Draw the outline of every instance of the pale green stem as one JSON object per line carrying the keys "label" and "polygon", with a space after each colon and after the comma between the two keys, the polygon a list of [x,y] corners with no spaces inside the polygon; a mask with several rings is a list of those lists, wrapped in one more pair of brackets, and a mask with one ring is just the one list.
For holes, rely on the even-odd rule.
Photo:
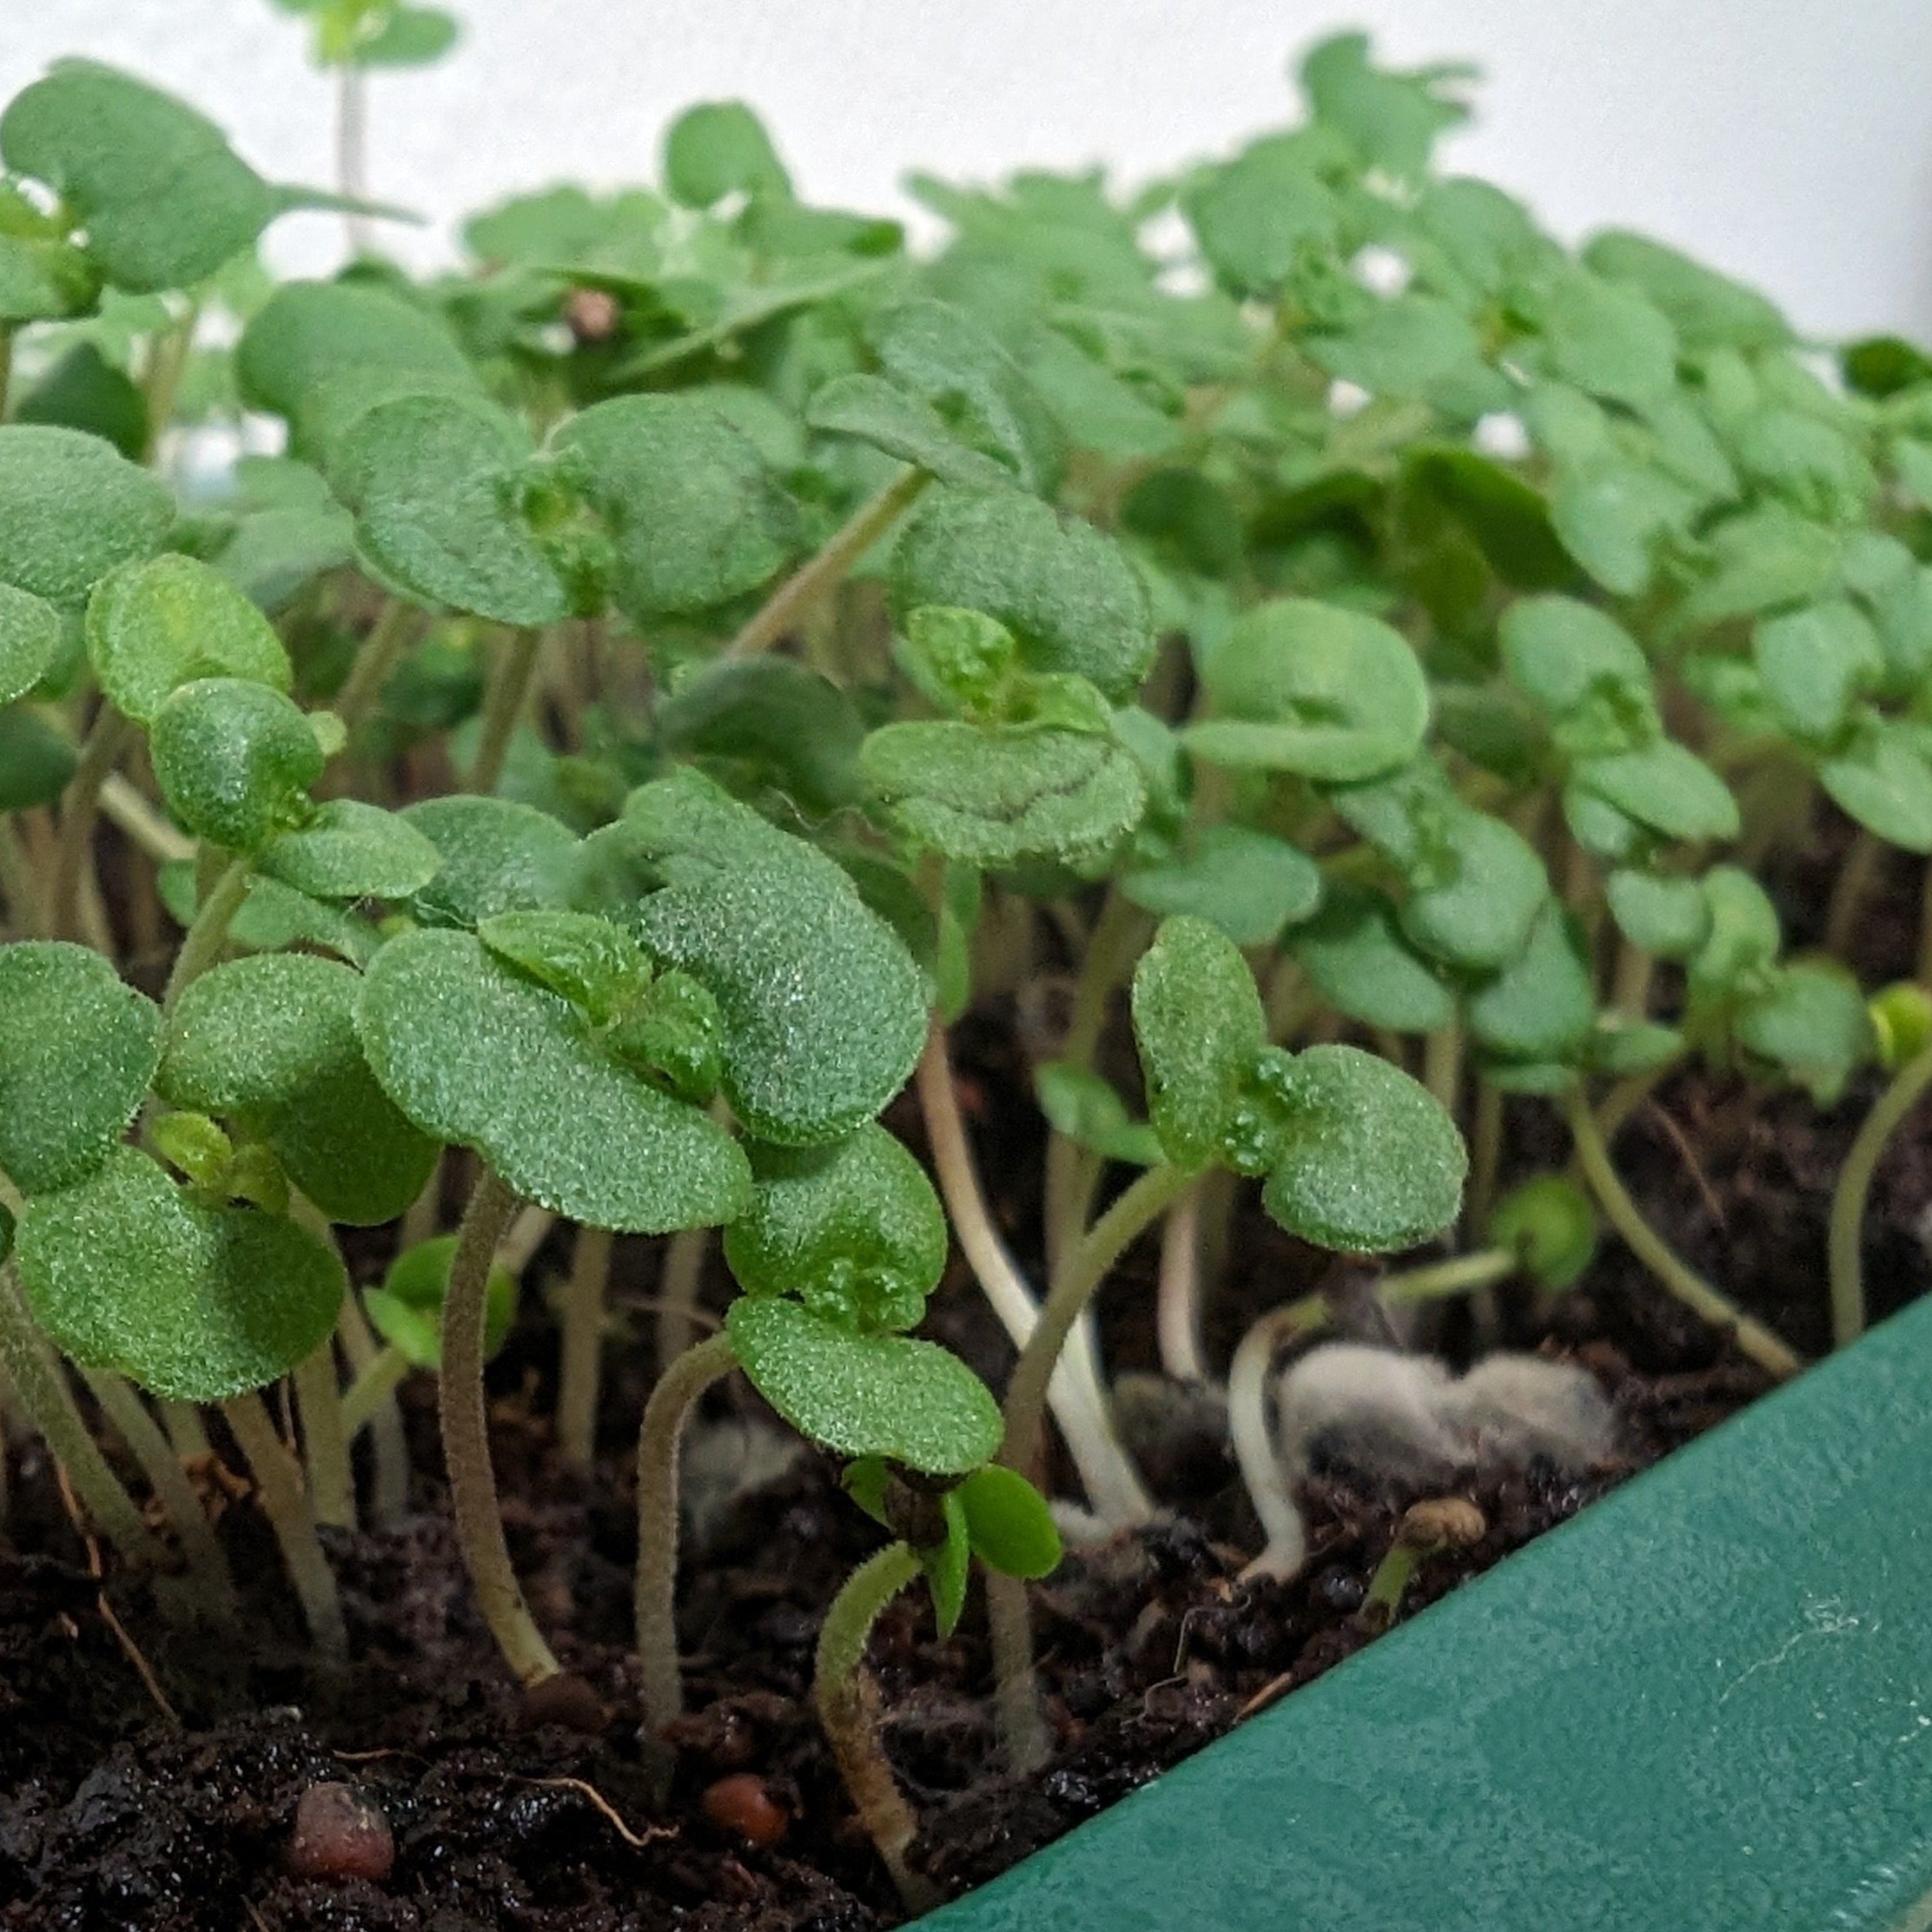
{"label": "pale green stem", "polygon": [[213,1452],[199,1410],[195,1405],[183,1401],[163,1401],[160,1406],[163,1423],[178,1459],[184,1462],[211,1456]]}
{"label": "pale green stem", "polygon": [[487,689],[476,760],[469,778],[473,791],[484,796],[493,794],[501,777],[512,738],[528,697],[541,638],[540,631],[526,627],[514,632],[502,651]]}
{"label": "pale green stem", "polygon": [[696,1311],[711,1236],[710,1228],[682,1229],[671,1237],[664,1254],[655,1327],[658,1371],[661,1375],[691,1344]]}
{"label": "pale green stem", "polygon": [[396,598],[387,599],[373,627],[361,643],[348,675],[330,707],[351,734],[377,703],[409,639],[416,614],[413,607]]}
{"label": "pale green stem", "polygon": [[168,1558],[92,1438],[54,1355],[26,1308],[11,1262],[0,1266],[0,1363],[5,1368],[22,1413],[65,1472],[80,1503],[133,1569],[155,1571],[166,1568]]}
{"label": "pale green stem", "polygon": [[1453,1120],[1459,1114],[1464,1053],[1462,1031],[1454,1020],[1425,1037],[1423,1084]]}
{"label": "pale green stem", "polygon": [[1882,843],[1872,830],[1861,827],[1839,866],[1828,906],[1824,934],[1824,947],[1841,960],[1845,958],[1862,912],[1876,880],[1885,849]]}
{"label": "pale green stem", "polygon": [[746,623],[722,654],[729,658],[757,655],[779,642],[818,599],[837,586],[893,526],[931,480],[923,470],[908,467],[859,508],[815,556],[797,570]]}
{"label": "pale green stem", "polygon": [[35,936],[45,930],[46,915],[38,885],[19,837],[5,816],[0,816],[0,900],[4,900],[11,934],[16,937]]}
{"label": "pale green stem", "polygon": [[[357,201],[367,199],[367,93],[365,72],[354,60],[344,60],[338,65],[335,128],[336,174],[339,193]],[[365,216],[347,210],[343,215],[345,243],[351,258],[365,252],[370,237]]]}
{"label": "pale green stem", "polygon": [[1327,1320],[1327,1301],[1319,1294],[1267,1313],[1251,1326],[1236,1349],[1230,1367],[1227,1394],[1230,1434],[1241,1478],[1263,1531],[1264,1546],[1246,1574],[1288,1577],[1299,1569],[1306,1553],[1306,1530],[1276,1446],[1270,1419],[1269,1386],[1275,1357],[1288,1342]]}
{"label": "pale green stem", "polygon": [[105,701],[81,746],[76,769],[63,794],[50,910],[50,923],[54,937],[72,939],[78,935],[83,873],[90,867],[92,834],[96,819],[101,788],[134,737],[135,726]]}
{"label": "pale green stem", "polygon": [[316,1519],[324,1526],[353,1530],[356,1525],[355,1494],[349,1452],[349,1439],[332,1334],[294,1366],[293,1379],[300,1410],[304,1452]]}
{"label": "pale green stem", "polygon": [[227,865],[198,910],[176,956],[165,989],[162,1003],[164,1012],[171,1012],[187,987],[219,958],[234,918],[246,899],[250,875],[250,861],[238,857]]}
{"label": "pale green stem", "polygon": [[195,856],[195,843],[162,818],[128,779],[117,772],[110,772],[102,784],[99,794],[99,811],[157,864],[187,861]]}
{"label": "pale green stem", "polygon": [[[390,1396],[407,1373],[408,1366],[396,1351],[400,1365],[367,1414],[353,1425],[349,1419],[346,1393],[344,1428],[351,1441],[361,1426],[370,1427],[374,1464],[371,1500],[373,1519],[379,1527],[393,1526],[407,1511],[410,1458],[400,1410]],[[338,1334],[354,1384],[361,1380],[385,1352],[372,1332],[354,1290],[345,1296],[338,1319]]]}
{"label": "pale green stem", "polygon": [[347,1659],[347,1640],[338,1589],[318,1534],[315,1520],[297,1459],[280,1437],[258,1393],[250,1392],[224,1402],[222,1411],[255,1479],[258,1498],[273,1530],[313,1640],[324,1658],[334,1663]]}
{"label": "pale green stem", "polygon": [[693,1410],[706,1391],[738,1366],[729,1336],[719,1333],[686,1349],[662,1371],[645,1406],[639,1434],[637,1479],[638,1549],[634,1606],[645,1746],[648,1750],[662,1750],[662,1730],[683,1711],[683,1687],[675,1617],[679,1533],[679,1461],[684,1431]]}
{"label": "pale green stem", "polygon": [[593,1463],[607,1293],[614,1236],[607,1230],[586,1227],[578,1231],[561,1323],[561,1363],[557,1415],[558,1445],[565,1460],[579,1470],[588,1470]]}
{"label": "pale green stem", "polygon": [[402,1221],[399,1246],[403,1252],[436,1235],[440,1224],[446,1154],[440,1154],[422,1189],[409,1206]]}
{"label": "pale green stem", "polygon": [[185,312],[168,330],[153,339],[143,386],[148,422],[142,460],[152,465],[172,416],[180,385],[192,351],[200,314],[199,304],[191,303]]}
{"label": "pale green stem", "polygon": [[1476,1239],[1484,1238],[1495,1201],[1500,1171],[1504,1123],[1504,1095],[1500,1088],[1478,1078],[1471,1142],[1471,1174],[1465,1203],[1465,1225]]}
{"label": "pale green stem", "polygon": [[514,1191],[485,1164],[463,1218],[450,1270],[442,1316],[439,1403],[441,1433],[456,1533],[482,1616],[511,1668],[526,1688],[559,1674],[560,1668],[531,1616],[512,1565],[500,1511],[489,1446],[483,1369],[487,1278],[498,1247],[519,1203]]}
{"label": "pale green stem", "polygon": [[877,1732],[877,1689],[863,1668],[864,1654],[879,1617],[895,1597],[917,1579],[921,1565],[916,1553],[904,1542],[895,1542],[871,1557],[849,1577],[827,1611],[816,1651],[814,1702],[846,1789],[909,1913],[930,1911],[940,1901],[936,1887],[909,1868],[906,1858],[917,1832],[917,1819],[899,1789]]}
{"label": "pale green stem", "polygon": [[1660,1284],[1707,1321],[1733,1329],[1738,1346],[1774,1376],[1783,1379],[1796,1373],[1803,1365],[1795,1352],[1688,1266],[1648,1224],[1622,1184],[1580,1087],[1573,1088],[1564,1096],[1563,1106],[1584,1177],[1612,1227]]}
{"label": "pale green stem", "polygon": [[1197,1180],[1175,1202],[1164,1225],[1157,1294],[1157,1340],[1163,1372],[1173,1380],[1201,1383],[1208,1380],[1201,1336],[1201,1183]]}
{"label": "pale green stem", "polygon": [[207,1609],[218,1618],[232,1618],[237,1606],[229,1568],[198,1494],[187,1477],[175,1448],[134,1388],[122,1378],[111,1371],[83,1369],[83,1376],[106,1419],[121,1435],[176,1530],[190,1576]]}
{"label": "pale green stem", "polygon": [[1647,1017],[1656,963],[1652,955],[1633,945],[1626,938],[1618,944],[1609,1004],[1617,1012],[1630,1020],[1641,1021]]}
{"label": "pale green stem", "polygon": [[1476,1291],[1508,1279],[1520,1269],[1520,1257],[1512,1247],[1491,1247],[1389,1274],[1376,1284],[1376,1294],[1386,1300],[1411,1304]]}
{"label": "pale green stem", "polygon": [[1932,1049],[1928,1049],[1902,1066],[1863,1121],[1849,1149],[1835,1188],[1829,1217],[1828,1251],[1834,1346],[1843,1347],[1862,1335],[1867,1321],[1862,1269],[1862,1232],[1865,1210],[1876,1168],[1895,1133],[1932,1083]]}

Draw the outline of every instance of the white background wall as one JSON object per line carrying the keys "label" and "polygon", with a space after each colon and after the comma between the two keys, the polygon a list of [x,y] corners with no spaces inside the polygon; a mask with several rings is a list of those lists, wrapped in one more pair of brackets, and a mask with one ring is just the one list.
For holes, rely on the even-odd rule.
{"label": "white background wall", "polygon": [[[1454,162],[1528,195],[1562,233],[1613,222],[1646,228],[1766,288],[1802,325],[1826,334],[1888,328],[1932,339],[1932,0],[450,0],[467,23],[465,44],[443,69],[380,81],[374,89],[373,184],[442,222],[506,192],[566,175],[608,184],[650,175],[665,118],[690,99],[741,94],[764,111],[808,195],[856,207],[897,208],[897,178],[910,165],[981,179],[1024,162],[1073,166],[1103,158],[1133,178],[1161,171],[1287,117],[1286,54],[1336,24],[1363,23],[1402,62],[1472,56],[1487,70],[1478,129],[1456,142]],[[281,178],[329,179],[328,93],[304,65],[303,30],[261,0],[0,0],[0,96],[9,96],[59,53],[79,52],[132,66],[190,97],[226,124],[256,165]],[[334,227],[313,215],[284,225],[281,259],[314,268],[330,259]]]}

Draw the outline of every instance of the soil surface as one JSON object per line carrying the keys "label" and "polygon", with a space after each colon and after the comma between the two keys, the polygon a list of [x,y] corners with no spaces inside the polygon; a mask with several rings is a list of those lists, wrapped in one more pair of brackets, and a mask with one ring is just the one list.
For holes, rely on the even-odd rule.
{"label": "soil surface", "polygon": [[[649,1366],[653,1248],[620,1243],[616,1302],[632,1330],[611,1348],[599,1466],[586,1478],[561,1465],[550,1436],[554,1330],[527,1316],[491,1371],[496,1459],[512,1550],[534,1609],[582,1687],[534,1710],[507,1680],[476,1619],[443,1511],[429,1385],[403,1390],[417,1469],[414,1512],[394,1529],[334,1538],[355,1661],[334,1678],[314,1671],[263,1522],[242,1493],[219,1523],[248,1604],[246,1633],[195,1639],[171,1631],[144,1589],[100,1581],[36,1445],[14,1444],[0,1559],[0,1927],[56,1932],[863,1932],[905,1916],[839,1788],[808,1699],[812,1649],[824,1606],[878,1533],[841,1495],[827,1462],[784,1449],[742,1385],[727,1383],[695,1431],[691,1465],[727,1472],[707,1488],[680,1592],[689,1701],[672,1801],[658,1807],[641,1757],[629,1635],[634,1528],[627,1458]],[[1036,1776],[1003,1777],[988,1710],[989,1658],[976,1600],[948,1642],[910,1593],[883,1618],[872,1654],[890,1751],[923,1825],[913,1861],[948,1895],[983,1882],[1369,1642],[1354,1614],[1403,1508],[1417,1499],[1333,1468],[1306,1489],[1313,1557],[1290,1585],[1240,1582],[1260,1538],[1209,1405],[1151,1399],[1153,1246],[1143,1242],[1106,1295],[1102,1334],[1111,1371],[1133,1380],[1136,1446],[1170,1517],[1144,1533],[1075,1553],[1033,1596],[1055,1754]],[[1474,1474],[1463,1488],[1488,1524],[1479,1545],[1423,1563],[1402,1605],[1406,1618],[1761,1393],[1765,1378],[1609,1244],[1580,1286],[1551,1306],[1507,1292],[1485,1308],[1441,1307],[1399,1339],[1464,1361],[1497,1345],[1538,1349],[1586,1366],[1613,1400],[1622,1429],[1617,1459],[1577,1480],[1542,1469]],[[1666,1082],[1618,1140],[1619,1164],[1647,1211],[1684,1253],[1808,1353],[1825,1341],[1824,1228],[1830,1183],[1874,1084],[1829,1112],[1702,1072]],[[1014,1024],[996,1015],[961,1029],[962,1086],[995,1194],[1020,1247],[1037,1216],[1038,1133]],[[1374,1335],[1374,1305],[1348,1274],[1279,1232],[1244,1198],[1207,1329],[1216,1365],[1259,1312],[1326,1284],[1345,1333]],[[1875,1188],[1866,1256],[1875,1316],[1926,1290],[1932,1148],[1903,1136]],[[935,1299],[929,1329],[997,1378],[1009,1358],[969,1282],[956,1274]],[[1508,1111],[1508,1169],[1550,1165],[1565,1152],[1544,1107],[1523,1102]],[[566,1251],[553,1244],[529,1279],[559,1273]],[[916,1146],[917,1119],[902,1106],[889,1120]],[[731,1472],[749,1466],[766,1479],[734,1494]],[[366,1275],[382,1265],[374,1242],[351,1260]]]}

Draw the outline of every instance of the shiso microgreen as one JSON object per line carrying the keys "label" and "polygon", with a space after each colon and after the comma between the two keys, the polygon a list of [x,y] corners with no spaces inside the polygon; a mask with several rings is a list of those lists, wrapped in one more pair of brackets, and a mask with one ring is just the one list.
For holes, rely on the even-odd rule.
{"label": "shiso microgreen", "polygon": [[[333,280],[269,283],[255,245],[286,208],[334,207],[367,250],[364,75],[440,55],[455,23],[405,0],[281,0],[341,84],[338,194],[273,185],[195,110],[123,73],[63,63],[0,114],[0,1346],[10,1391],[127,1565],[188,1568],[201,1614],[234,1613],[219,1545],[179,1464],[215,1406],[254,1475],[319,1646],[346,1642],[322,1525],[394,1516],[407,1482],[396,1387],[434,1374],[457,1532],[487,1625],[526,1682],[561,1668],[512,1569],[489,1456],[483,1378],[544,1230],[571,1223],[556,1431],[566,1459],[592,1466],[630,1237],[660,1239],[660,1360],[638,1445],[637,1627],[647,1750],[668,1776],[683,1690],[676,1627],[679,1442],[709,1388],[739,1373],[889,1534],[827,1614],[816,1699],[863,1819],[909,1900],[913,1816],[877,1745],[864,1645],[883,1605],[922,1578],[947,1631],[983,1569],[1007,1747],[1024,1764],[1051,1746],[1032,1684],[1026,1583],[1059,1560],[1041,1452],[1049,1417],[1103,1530],[1145,1522],[1158,1502],[1121,1440],[1085,1315],[1131,1247],[1158,1232],[1162,1360],[1192,1380],[1243,1190],[1293,1236],[1346,1255],[1414,1254],[1373,1287],[1385,1305],[1587,1280],[1603,1221],[1658,1281],[1778,1375],[1799,1361],[1649,1227],[1616,1166],[1617,1132],[1672,1069],[1694,1061],[1829,1105],[1879,1092],[1842,1175],[1829,1234],[1836,1338],[1863,1327],[1858,1227],[1878,1156],[1932,1081],[1923,986],[1860,986],[1862,916],[1932,844],[1932,363],[1893,344],[1850,345],[1830,382],[1769,302],[1658,243],[1613,230],[1571,250],[1499,190],[1432,169],[1460,69],[1382,70],[1359,35],[1324,42],[1300,65],[1307,118],[1127,202],[1096,176],[916,189],[948,238],[916,256],[897,224],[809,205],[748,107],[711,102],[675,122],[656,190],[532,195],[477,217],[462,268],[424,281],[365,254]],[[983,1188],[949,1031],[997,1001],[1016,1012],[1045,1158],[1038,1228],[1006,1223]],[[1334,1313],[1321,1295],[1266,1313],[1227,1365],[1230,1430],[1269,1541],[1262,1568],[1300,1560],[1300,1523],[1267,1419],[1275,1356]],[[920,1329],[955,1239],[1019,1354],[999,1393]],[[286,426],[284,454],[242,458],[218,495],[180,486],[175,431],[238,426],[244,408]],[[131,1448],[169,1527],[156,1533],[89,1433],[56,1348]],[[1822,919],[1770,890],[1823,836],[1849,841]],[[1538,1112],[1567,1124],[1573,1168],[1525,1178],[1508,1163]],[[712,1244],[738,1287],[708,1338],[686,1346]],[[1148,242],[1171,212],[1192,238],[1190,293]],[[300,1466],[261,1399],[294,1386]]]}

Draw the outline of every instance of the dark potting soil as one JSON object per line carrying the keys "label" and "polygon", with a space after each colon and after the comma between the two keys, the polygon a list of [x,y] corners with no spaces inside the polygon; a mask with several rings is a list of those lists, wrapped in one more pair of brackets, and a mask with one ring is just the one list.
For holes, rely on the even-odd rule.
{"label": "dark potting soil", "polygon": [[[420,1510],[393,1532],[329,1538],[346,1598],[355,1662],[333,1680],[314,1671],[263,1522],[242,1496],[219,1524],[248,1604],[246,1632],[199,1642],[172,1633],[145,1590],[97,1583],[37,1446],[17,1444],[0,1565],[0,1927],[45,1932],[861,1932],[904,1917],[839,1787],[809,1703],[811,1657],[824,1606],[878,1533],[840,1494],[830,1464],[804,1453],[756,1492],[713,1501],[711,1534],[690,1553],[679,1595],[689,1698],[673,1800],[658,1809],[640,1758],[629,1628],[633,1527],[626,1455],[648,1368],[652,1249],[620,1243],[616,1305],[639,1329],[612,1348],[600,1466],[586,1479],[559,1462],[547,1424],[555,1350],[547,1323],[526,1320],[492,1372],[495,1454],[511,1546],[534,1610],[580,1683],[577,1695],[534,1710],[507,1680],[476,1619],[442,1508],[429,1387],[406,1388]],[[990,1666],[976,1606],[947,1642],[910,1593],[887,1611],[872,1651],[890,1752],[924,1827],[914,1860],[948,1894],[983,1882],[1369,1642],[1354,1615],[1403,1508],[1417,1498],[1333,1469],[1307,1486],[1313,1558],[1290,1585],[1238,1580],[1259,1539],[1214,1421],[1144,1400],[1142,1457],[1172,1519],[1070,1559],[1033,1594],[1055,1757],[1034,1777],[1002,1775],[986,1697]],[[1463,1488],[1488,1525],[1479,1545],[1423,1564],[1402,1615],[1446,1593],[1762,1393],[1763,1374],[1670,1300],[1611,1242],[1578,1288],[1547,1308],[1511,1294],[1482,1315],[1437,1309],[1408,1340],[1462,1360],[1495,1345],[1544,1349],[1595,1373],[1621,1418],[1619,1457],[1578,1481],[1542,1468],[1479,1475]],[[1618,1141],[1619,1164],[1648,1212],[1683,1252],[1808,1352],[1824,1343],[1823,1227],[1830,1184],[1872,1088],[1827,1114],[1701,1073],[1665,1082]],[[1036,1221],[1037,1131],[1011,1027],[984,1022],[962,1029],[962,1083],[989,1174],[1016,1237]],[[1366,1299],[1246,1204],[1236,1217],[1227,1280],[1208,1325],[1217,1363],[1257,1313],[1327,1281],[1341,1310]],[[1932,1148],[1903,1136],[1875,1188],[1866,1254],[1875,1315],[1925,1290]],[[1102,1308],[1105,1355],[1116,1373],[1151,1369],[1152,1243],[1141,1244]],[[996,1378],[1008,1365],[1000,1337],[962,1277],[935,1297],[930,1328]],[[731,1384],[698,1427],[729,1448],[765,1439],[754,1398]],[[1510,1108],[1509,1168],[1525,1171],[1565,1152],[1543,1110]],[[333,1800],[362,1816],[358,1856],[318,1852],[308,1826]],[[917,1144],[916,1119],[897,1112],[891,1123]]]}

